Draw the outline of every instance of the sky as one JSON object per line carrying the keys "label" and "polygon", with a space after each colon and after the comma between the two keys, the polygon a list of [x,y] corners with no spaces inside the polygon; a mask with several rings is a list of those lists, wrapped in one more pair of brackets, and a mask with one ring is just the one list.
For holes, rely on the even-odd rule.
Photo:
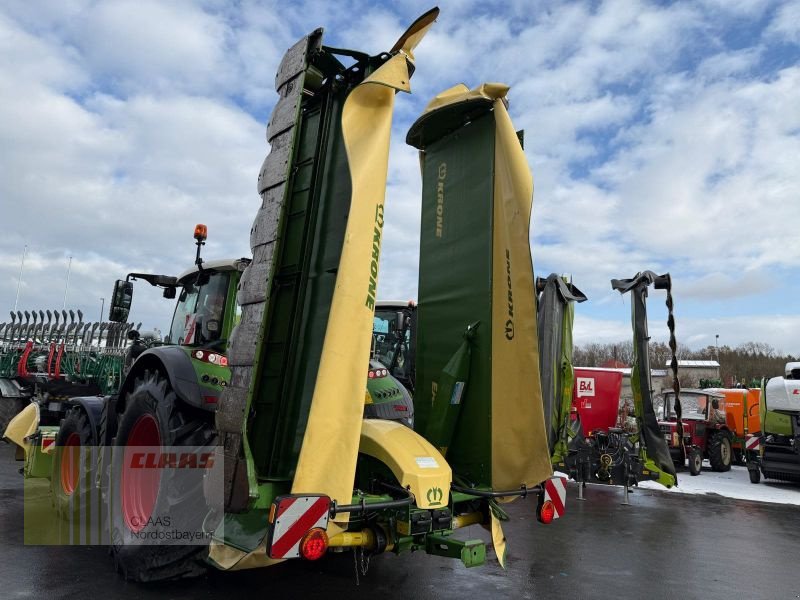
{"label": "sky", "polygon": [[[692,348],[758,341],[797,356],[800,350],[800,1],[706,0],[673,3],[626,0],[579,2],[442,0],[439,19],[417,49],[411,95],[401,93],[395,104],[379,294],[384,299],[416,299],[421,185],[416,151],[404,143],[407,130],[433,96],[457,83],[503,82],[509,85],[510,114],[517,129],[525,129],[525,150],[535,183],[531,244],[536,274],[567,273],[590,300],[576,308],[575,343],[614,342],[631,339],[629,298],[611,290],[609,281],[647,270],[672,274],[678,341]],[[133,271],[178,274],[194,262],[193,227],[201,221],[210,229],[205,258],[250,256],[249,230],[260,203],[255,182],[268,147],[264,130],[277,97],[273,79],[283,53],[301,36],[324,26],[324,44],[377,54],[390,48],[408,24],[433,5],[416,0],[399,3],[315,0],[287,3],[260,1],[61,0],[1,3],[0,12],[0,322],[5,321],[18,295],[18,309],[60,309],[64,303],[96,321],[117,279]],[[142,281],[135,289],[131,320],[166,331],[173,305]],[[652,339],[667,339],[664,293],[652,290],[648,306]],[[28,246],[21,282],[19,276],[24,247]]]}

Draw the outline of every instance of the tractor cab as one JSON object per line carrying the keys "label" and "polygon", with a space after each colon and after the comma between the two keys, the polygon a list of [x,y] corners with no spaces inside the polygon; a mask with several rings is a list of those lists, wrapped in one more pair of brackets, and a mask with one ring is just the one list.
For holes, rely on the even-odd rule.
{"label": "tractor cab", "polygon": [[[680,401],[682,409],[682,420],[705,421],[709,420],[709,413],[711,406],[711,401],[715,398],[722,403],[720,407],[724,407],[724,395],[706,390],[699,390],[688,389],[680,391]],[[676,421],[676,416],[674,398],[674,391],[665,391],[664,396],[664,403],[658,416],[660,421]]]}
{"label": "tractor cab", "polygon": [[390,373],[408,389],[413,392],[415,375],[415,342],[416,304],[412,301],[378,301],[376,307],[373,322],[373,338],[374,358],[386,366]]}
{"label": "tractor cab", "polygon": [[211,261],[204,264],[202,270],[195,268],[184,273],[177,278],[178,299],[165,343],[224,352],[231,332],[241,313],[240,308],[235,301],[236,290],[241,272],[250,261],[246,259]]}

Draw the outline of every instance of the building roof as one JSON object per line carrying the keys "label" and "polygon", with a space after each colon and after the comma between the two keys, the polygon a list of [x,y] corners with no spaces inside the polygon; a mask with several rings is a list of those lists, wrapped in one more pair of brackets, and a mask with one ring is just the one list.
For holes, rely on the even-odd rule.
{"label": "building roof", "polygon": [[[719,368],[719,363],[715,360],[684,360],[678,359],[678,367],[693,368]],[[666,363],[666,367],[670,367],[672,363],[670,358]]]}
{"label": "building roof", "polygon": [[[601,367],[581,367],[577,366],[573,368],[589,371],[609,371],[622,373],[624,377],[631,377],[632,368],[628,367],[621,368]],[[651,376],[658,377],[667,377],[668,371],[660,369],[651,369]]]}

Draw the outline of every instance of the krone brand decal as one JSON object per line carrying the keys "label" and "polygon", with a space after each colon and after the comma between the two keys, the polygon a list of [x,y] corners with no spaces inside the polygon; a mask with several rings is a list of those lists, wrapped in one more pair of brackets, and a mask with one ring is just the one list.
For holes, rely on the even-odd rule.
{"label": "krone brand decal", "polygon": [[440,163],[438,170],[437,195],[436,218],[436,237],[441,238],[443,234],[444,204],[444,184],[447,173],[447,167],[446,163]]}
{"label": "krone brand decal", "polygon": [[508,340],[512,340],[514,336],[514,327],[513,320],[509,319],[506,321],[505,328],[505,335]]}
{"label": "krone brand decal", "polygon": [[373,239],[372,258],[370,266],[370,276],[365,306],[374,311],[375,306],[377,282],[379,261],[381,245],[382,229],[384,222],[384,204],[377,204],[375,214],[375,224],[373,234]]}
{"label": "krone brand decal", "polygon": [[442,489],[438,487],[432,487],[434,488],[429,488],[426,494],[426,497],[430,505],[440,505],[443,499],[444,495]]}
{"label": "krone brand decal", "polygon": [[514,309],[512,287],[511,262],[510,252],[507,248],[506,251],[507,282],[508,290],[508,295],[507,299],[508,305],[508,319],[505,325],[505,335],[508,340],[512,340],[514,336],[514,324],[513,320],[514,316]]}

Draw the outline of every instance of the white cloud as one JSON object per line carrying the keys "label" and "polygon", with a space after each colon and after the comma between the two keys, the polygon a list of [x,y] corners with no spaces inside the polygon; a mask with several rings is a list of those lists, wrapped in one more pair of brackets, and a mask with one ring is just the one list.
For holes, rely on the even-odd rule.
{"label": "white cloud", "polygon": [[[397,96],[380,289],[383,297],[407,298],[416,296],[420,187],[417,153],[404,145],[405,131],[433,95],[456,82],[503,81],[511,85],[511,113],[517,127],[526,129],[526,148],[536,183],[532,240],[536,271],[569,272],[591,300],[577,310],[576,340],[609,341],[629,338],[624,301],[610,291],[609,280],[647,269],[672,272],[683,315],[687,339],[705,345],[703,310],[719,294],[733,299],[774,284],[773,294],[753,297],[753,312],[711,322],[723,339],[741,334],[795,352],[800,350],[783,332],[797,323],[771,316],[785,311],[775,299],[786,293],[775,272],[800,267],[800,237],[794,234],[800,184],[800,110],[799,2],[721,2],[659,4],[645,1],[543,2],[533,12],[528,2],[446,2],[436,25],[418,49],[412,96]],[[0,244],[0,304],[12,306],[22,245],[31,246],[21,297],[38,306],[60,306],[67,256],[74,256],[70,297],[91,307],[109,293],[114,279],[135,268],[174,273],[192,260],[191,227],[199,220],[210,225],[207,257],[248,254],[248,231],[258,205],[254,182],[267,148],[263,128],[275,101],[274,74],[282,54],[298,37],[324,25],[326,44],[378,52],[388,48],[413,17],[429,7],[421,0],[399,7],[356,2],[344,5],[316,0],[288,5],[276,2],[93,2],[75,0],[47,3],[12,3],[0,9],[0,220],[5,228]],[[169,312],[159,297],[137,289],[136,310],[153,326]]]}
{"label": "white cloud", "polygon": [[782,4],[778,9],[773,19],[764,32],[764,36],[768,38],[774,36],[788,43],[800,44],[800,1],[794,0]]}

